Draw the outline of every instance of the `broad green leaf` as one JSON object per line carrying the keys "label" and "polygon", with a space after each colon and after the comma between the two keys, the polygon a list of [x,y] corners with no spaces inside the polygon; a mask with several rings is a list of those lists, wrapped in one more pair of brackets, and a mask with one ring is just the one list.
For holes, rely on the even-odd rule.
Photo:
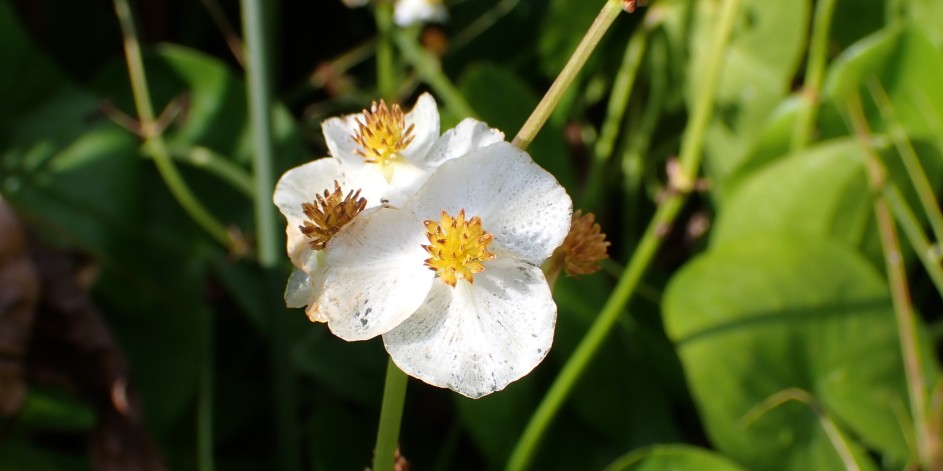
{"label": "broad green leaf", "polygon": [[743,471],[741,467],[723,456],[707,450],[687,445],[658,445],[651,447],[634,451],[620,458],[607,467],[604,471],[661,471],[665,470],[680,471]]}
{"label": "broad green leaf", "polygon": [[943,16],[943,2],[936,0],[914,0],[901,4],[906,7],[910,21],[919,26],[927,37],[931,40],[938,50],[943,50],[943,24],[940,20]]}
{"label": "broad green leaf", "polygon": [[740,239],[789,234],[833,237],[854,246],[860,245],[870,225],[872,203],[864,166],[866,157],[859,143],[854,138],[846,138],[819,145],[799,154],[773,162],[752,174],[730,194],[715,223],[711,238],[712,246],[721,246]]}
{"label": "broad green leaf", "polygon": [[719,18],[721,1],[705,1],[697,2],[693,33],[690,40],[691,56],[687,72],[688,82],[686,93],[689,112],[703,93],[715,93],[715,106],[714,117],[708,128],[705,145],[707,171],[714,181],[716,194],[723,199],[726,181],[746,156],[753,142],[777,105],[788,94],[804,48],[809,20],[809,2],[797,2],[790,0],[745,0],[740,3],[735,25],[726,49],[722,53],[722,71],[716,90],[704,90],[700,78],[704,75],[713,38]]}
{"label": "broad green leaf", "polygon": [[[664,310],[666,329],[676,343],[695,400],[710,439],[720,451],[752,470],[844,469],[837,449],[844,449],[865,469],[874,469],[864,453],[864,445],[901,461],[909,454],[905,438],[907,399],[894,315],[882,276],[863,258],[840,243],[823,237],[769,236],[730,240],[692,261],[674,277],[666,294]],[[823,428],[822,420],[831,421],[845,441],[833,441]],[[848,437],[860,437],[860,443]]]}
{"label": "broad green leaf", "polygon": [[889,97],[895,115],[911,137],[940,141],[939,137],[943,132],[943,89],[936,85],[943,82],[943,55],[919,29],[911,28],[882,30],[856,43],[837,59],[829,69],[824,90],[826,98],[834,103],[842,113],[845,109],[844,103],[852,94],[859,93],[872,125],[872,131],[879,133],[887,129],[873,103],[870,86],[883,88]]}
{"label": "broad green leaf", "polygon": [[[507,140],[511,140],[524,123],[539,101],[539,96],[524,82],[512,72],[499,66],[484,64],[473,64],[466,69],[459,83],[461,91],[483,121],[503,132]],[[535,161],[552,173],[566,188],[573,189],[576,185],[574,166],[567,155],[561,127],[549,121],[527,150]]]}

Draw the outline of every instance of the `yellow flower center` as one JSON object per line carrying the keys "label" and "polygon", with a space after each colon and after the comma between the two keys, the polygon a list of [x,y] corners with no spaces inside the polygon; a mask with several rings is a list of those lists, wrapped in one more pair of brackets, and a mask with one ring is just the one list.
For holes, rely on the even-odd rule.
{"label": "yellow flower center", "polygon": [[345,225],[349,222],[366,207],[367,200],[359,196],[360,190],[348,192],[345,198],[337,181],[335,179],[333,192],[325,189],[322,195],[318,194],[313,202],[301,204],[303,211],[308,219],[299,228],[304,235],[309,238],[312,250],[322,250],[330,239]]}
{"label": "yellow flower center", "polygon": [[486,249],[495,236],[483,230],[480,217],[474,217],[466,222],[464,208],[453,218],[447,212],[442,211],[441,221],[428,220],[424,222],[430,244],[422,247],[432,256],[424,262],[431,269],[435,271],[442,281],[450,286],[455,287],[459,278],[463,278],[473,284],[473,274],[484,271],[483,261],[495,259],[495,255]]}
{"label": "yellow flower center", "polygon": [[355,152],[364,158],[366,162],[380,164],[385,175],[392,174],[392,164],[402,158],[402,152],[414,139],[413,133],[414,125],[406,126],[405,116],[401,108],[396,103],[389,108],[382,99],[379,104],[373,102],[370,110],[363,110],[361,119],[357,119],[358,127],[352,138],[360,146]]}

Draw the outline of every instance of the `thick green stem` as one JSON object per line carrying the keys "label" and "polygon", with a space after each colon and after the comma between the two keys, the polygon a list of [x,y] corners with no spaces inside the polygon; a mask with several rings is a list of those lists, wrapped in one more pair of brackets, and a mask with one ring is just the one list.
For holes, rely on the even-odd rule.
{"label": "thick green stem", "polygon": [[[585,368],[596,354],[631,297],[687,198],[687,193],[674,191],[657,209],[626,269],[603,309],[563,368],[531,419],[511,455],[506,469],[513,471],[521,471],[529,467],[542,436]],[[724,4],[721,16],[712,42],[708,64],[704,72],[704,83],[694,108],[682,144],[680,160],[683,174],[692,181],[700,164],[705,134],[714,106],[714,93],[723,63],[723,53],[730,35],[740,0],[727,0]]]}
{"label": "thick green stem", "polygon": [[153,157],[159,173],[173,196],[193,220],[222,245],[231,250],[236,245],[226,228],[200,203],[183,179],[170,157],[166,144],[161,135],[156,122],[145,72],[138,38],[131,9],[127,0],[114,0],[115,10],[122,33],[130,81],[141,129],[145,142],[145,147]]}
{"label": "thick green stem", "polygon": [[[261,0],[242,0],[243,35],[246,42],[246,68],[249,108],[253,137],[255,184],[255,206],[259,261],[269,279],[274,280],[278,278],[277,262],[280,244],[276,223],[275,208],[271,200],[274,189],[274,151],[272,127],[272,105],[267,40],[265,9]],[[270,361],[273,373],[272,390],[276,430],[275,441],[277,449],[277,469],[291,471],[300,470],[300,455],[293,381],[287,342],[287,336],[283,310],[271,309]],[[280,292],[279,288],[272,286],[271,292]]]}
{"label": "thick green stem", "polygon": [[859,97],[856,93],[849,96],[847,104],[850,118],[862,148],[868,156],[866,164],[871,188],[877,195],[874,202],[874,210],[885,259],[885,264],[892,297],[899,338],[901,346],[912,417],[915,430],[917,453],[921,469],[930,470],[940,470],[940,464],[932,454],[933,445],[927,412],[927,389],[924,379],[919,344],[916,315],[912,304],[906,274],[906,269],[893,219],[886,198],[880,193],[886,182],[886,173],[879,157],[871,145],[871,135]]}
{"label": "thick green stem", "polygon": [[604,34],[622,11],[622,2],[615,0],[606,0],[601,10],[563,69],[511,143],[521,149],[526,149],[546,122],[566,91],[572,83],[592,52],[598,44]]}
{"label": "thick green stem", "polygon": [[806,103],[800,108],[793,132],[791,150],[796,152],[807,146],[811,137],[816,118],[824,75],[828,49],[829,33],[836,0],[819,0],[816,7],[805,76],[801,97]]}
{"label": "thick green stem", "polygon": [[374,12],[378,33],[378,41],[376,47],[376,61],[378,89],[380,96],[387,100],[394,101],[397,88],[395,74],[394,59],[392,38],[393,30],[393,5],[391,1],[377,1]]}
{"label": "thick green stem", "polygon": [[397,367],[391,358],[388,363],[381,409],[375,452],[373,471],[392,471],[394,466],[396,450],[398,446],[398,440],[408,380],[408,376]]}
{"label": "thick green stem", "polygon": [[407,29],[399,29],[393,36],[397,46],[403,56],[415,69],[424,82],[430,86],[439,98],[443,100],[445,106],[455,115],[461,117],[475,117],[476,113],[466,100],[442,70],[438,59],[419,45],[415,34]]}

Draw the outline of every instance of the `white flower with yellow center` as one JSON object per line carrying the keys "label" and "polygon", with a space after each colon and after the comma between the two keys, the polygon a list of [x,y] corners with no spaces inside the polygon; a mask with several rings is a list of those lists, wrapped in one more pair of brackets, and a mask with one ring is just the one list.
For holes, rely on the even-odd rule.
{"label": "white flower with yellow center", "polygon": [[388,106],[383,100],[360,113],[329,119],[321,124],[331,156],[313,161],[287,171],[277,183],[273,200],[288,221],[286,230],[288,255],[297,269],[290,277],[285,296],[288,307],[309,306],[307,312],[312,321],[327,321],[319,312],[315,302],[321,289],[324,260],[323,251],[333,236],[364,209],[384,204],[398,206],[403,204],[441,163],[468,153],[473,150],[503,140],[503,134],[476,120],[468,119],[439,137],[439,116],[435,101],[429,94],[422,94],[409,114],[403,112],[398,105]]}
{"label": "white flower with yellow center", "polygon": [[404,27],[419,23],[435,22],[442,23],[448,19],[448,14],[444,4],[443,0],[397,0],[395,4],[394,16],[394,20],[398,26]]}
{"label": "white flower with yellow center", "polygon": [[366,210],[335,236],[325,254],[327,262],[319,308],[335,334],[347,340],[364,340],[381,334],[393,361],[408,374],[435,386],[446,387],[473,398],[495,392],[528,373],[545,357],[551,345],[556,318],[556,307],[540,266],[565,239],[571,223],[572,203],[564,188],[524,152],[503,141],[442,164],[403,208],[381,207]]}

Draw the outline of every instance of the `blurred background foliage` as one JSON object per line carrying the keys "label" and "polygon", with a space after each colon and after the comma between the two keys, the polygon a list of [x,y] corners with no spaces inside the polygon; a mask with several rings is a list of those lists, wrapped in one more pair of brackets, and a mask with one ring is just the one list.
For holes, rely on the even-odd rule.
{"label": "blurred background foliage", "polygon": [[[562,279],[554,291],[560,310],[554,347],[542,366],[504,391],[475,401],[412,381],[407,397],[400,447],[414,469],[502,469],[532,413],[605,302],[668,186],[667,164],[679,151],[694,102],[706,93],[716,100],[703,145],[705,181],[672,226],[638,290],[545,435],[532,469],[666,469],[729,470],[936,469],[916,451],[929,439],[939,465],[942,401],[937,348],[942,335],[938,247],[924,229],[940,218],[938,205],[926,206],[943,182],[943,0],[741,0],[716,90],[704,88],[703,76],[721,1],[651,0],[648,7],[620,17],[528,151],[567,187],[578,208],[595,212],[612,244],[604,272],[579,279]],[[114,339],[117,356],[126,360],[149,434],[169,469],[207,469],[198,449],[210,449],[216,469],[362,469],[370,463],[386,360],[380,340],[345,344],[282,303],[289,266],[286,256],[276,269],[260,268],[253,251],[226,250],[190,219],[168,191],[136,129],[134,108],[114,5],[106,1],[0,0],[0,193],[35,240],[64,255]],[[239,42],[241,5],[233,0],[151,0],[134,3],[151,93],[171,156],[197,197],[247,248],[254,242],[252,140]],[[406,40],[420,44],[478,116],[512,137],[562,67],[602,5],[602,0],[449,0],[450,23],[406,30]],[[269,54],[277,103],[273,113],[277,173],[327,153],[319,125],[326,117],[359,111],[377,97],[373,52],[376,29],[370,8],[348,9],[339,0],[269,2]],[[36,355],[68,355],[36,341],[9,361],[22,363],[29,388],[24,400],[1,422],[0,470],[92,470],[90,437],[103,426],[102,397],[33,375]],[[876,198],[888,197],[901,228],[902,254],[916,311],[924,416],[915,418],[902,355],[900,314],[896,317],[874,210]],[[429,79],[399,53],[398,101],[408,106]],[[287,413],[297,444],[277,443],[278,413]],[[444,130],[465,117],[441,97]],[[888,172],[886,181],[869,184],[869,164],[877,162]],[[289,388],[271,387],[279,367],[287,374]]]}

